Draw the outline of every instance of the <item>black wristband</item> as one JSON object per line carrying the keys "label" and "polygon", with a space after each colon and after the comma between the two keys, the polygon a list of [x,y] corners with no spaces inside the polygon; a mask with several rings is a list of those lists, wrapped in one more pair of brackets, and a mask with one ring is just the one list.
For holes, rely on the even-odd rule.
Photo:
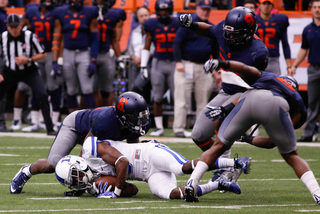
{"label": "black wristband", "polygon": [[219,60],[219,68],[222,68],[226,70],[230,68],[230,62],[228,61],[223,61]]}
{"label": "black wristband", "polygon": [[233,103],[231,103],[225,106],[223,106],[224,109],[226,114],[230,113],[231,111],[235,106]]}
{"label": "black wristband", "polygon": [[192,22],[191,26],[190,27],[191,30],[195,30],[198,29],[198,23],[196,22]]}

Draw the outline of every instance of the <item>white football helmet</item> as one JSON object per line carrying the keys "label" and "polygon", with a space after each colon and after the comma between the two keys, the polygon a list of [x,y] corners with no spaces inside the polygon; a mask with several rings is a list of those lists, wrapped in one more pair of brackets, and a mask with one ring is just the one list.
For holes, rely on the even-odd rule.
{"label": "white football helmet", "polygon": [[60,160],[56,166],[55,171],[56,177],[61,184],[71,189],[81,190],[90,187],[92,187],[93,174],[89,167],[83,158],[73,155],[69,155],[60,159]]}

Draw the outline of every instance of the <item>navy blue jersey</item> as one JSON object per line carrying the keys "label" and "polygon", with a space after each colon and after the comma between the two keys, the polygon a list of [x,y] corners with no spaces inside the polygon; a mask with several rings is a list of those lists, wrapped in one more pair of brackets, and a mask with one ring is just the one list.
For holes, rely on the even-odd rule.
{"label": "navy blue jersey", "polygon": [[92,20],[97,18],[98,14],[98,8],[94,6],[83,6],[81,10],[77,12],[73,12],[69,7],[69,5],[64,5],[60,7],[57,7],[54,11],[54,17],[60,21],[62,29],[62,33],[64,37],[64,48],[71,50],[77,50],[75,49],[85,50],[89,48],[90,42],[90,24]]}
{"label": "navy blue jersey", "polygon": [[291,115],[297,112],[302,113],[300,114],[305,115],[307,111],[305,106],[303,100],[298,92],[294,90],[294,89],[286,80],[275,74],[268,72],[262,72],[261,76],[255,83],[251,85],[251,87],[259,89],[264,89],[272,91],[274,95],[284,97],[282,98],[286,99],[289,105],[290,109],[289,111]]}
{"label": "navy blue jersey", "polygon": [[98,24],[99,30],[99,52],[104,53],[109,51],[112,40],[117,35],[114,35],[114,29],[117,23],[121,20],[126,20],[126,14],[124,10],[119,8],[110,8],[103,16],[103,20],[99,20],[99,26]]}
{"label": "navy blue jersey", "polygon": [[304,28],[302,36],[302,41],[301,48],[305,49],[309,49],[308,62],[312,65],[320,65],[320,55],[319,51],[320,45],[320,27],[315,25],[314,21]]}
{"label": "navy blue jersey", "polygon": [[[216,47],[217,45],[212,39],[206,38],[198,35],[187,28],[179,28],[179,29],[176,34],[176,36],[174,40],[174,43],[180,43],[181,51],[181,57],[182,59],[192,61],[198,63],[204,63],[209,59],[212,52]],[[195,12],[193,15],[192,13],[192,19],[196,22],[202,21],[198,17]],[[213,24],[209,22],[205,22],[212,25],[214,25]]]}
{"label": "navy blue jersey", "polygon": [[[224,21],[222,21],[215,27],[213,26],[209,28],[209,33],[211,38],[218,41],[220,47],[219,54],[219,58],[222,60],[233,60],[241,62],[247,65],[253,66],[260,70],[264,70],[267,67],[269,54],[268,50],[264,43],[255,35],[253,38],[251,43],[241,49],[231,50],[225,42],[223,35],[224,33],[223,29]],[[239,92],[244,92],[246,89],[238,86],[225,83],[222,83],[222,87],[225,92],[229,94],[233,94]]]}
{"label": "navy blue jersey", "polygon": [[290,47],[288,42],[287,33],[287,29],[289,25],[288,17],[284,14],[273,14],[271,18],[268,20],[263,20],[260,15],[256,15],[256,21],[258,26],[257,33],[260,38],[265,44],[269,51],[270,58],[271,57],[278,57],[280,56],[279,45],[280,40],[281,42],[283,47],[283,51],[285,59],[290,59],[291,57]]}
{"label": "navy blue jersey", "polygon": [[166,25],[161,24],[157,18],[151,18],[147,20],[146,20],[144,24],[144,29],[146,32],[150,32],[152,35],[152,40],[155,46],[155,51],[153,57],[154,57],[160,60],[169,60],[173,61],[174,60],[173,51],[173,44],[175,36],[177,31],[180,26],[180,24],[176,18],[172,18],[170,24]]}
{"label": "navy blue jersey", "polygon": [[6,11],[7,10],[0,9],[0,34],[2,34],[5,30],[6,32],[7,28],[6,24],[8,15]]}
{"label": "navy blue jersey", "polygon": [[[114,107],[103,107],[92,110],[88,110],[80,111],[76,116],[76,124],[75,129],[80,133],[86,135],[90,131],[97,137],[101,140],[106,139],[117,140],[132,139],[136,139],[142,135],[133,133],[128,129],[120,130],[120,125],[118,119],[116,115],[116,111]],[[145,131],[148,132],[150,126],[149,122]]]}
{"label": "navy blue jersey", "polygon": [[44,47],[46,52],[51,52],[53,35],[54,25],[55,21],[53,15],[53,10],[50,10],[46,12],[43,16],[40,12],[41,5],[37,4],[31,4],[33,5],[26,8],[25,16],[29,21],[31,26],[31,30],[37,35],[39,40]]}

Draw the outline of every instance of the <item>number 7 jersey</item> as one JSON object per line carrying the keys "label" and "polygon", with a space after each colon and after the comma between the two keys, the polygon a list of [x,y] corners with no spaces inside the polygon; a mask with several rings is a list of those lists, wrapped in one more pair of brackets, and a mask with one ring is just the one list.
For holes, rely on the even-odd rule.
{"label": "number 7 jersey", "polygon": [[62,30],[62,34],[64,35],[64,48],[71,50],[85,50],[89,48],[90,42],[90,24],[92,20],[97,18],[98,14],[98,8],[93,6],[83,6],[80,11],[74,12],[69,8],[69,5],[65,5],[55,9],[54,17],[60,21]]}
{"label": "number 7 jersey", "polygon": [[171,24],[165,25],[161,24],[157,18],[151,18],[147,20],[146,20],[144,24],[144,30],[152,34],[152,42],[154,42],[155,48],[154,57],[160,60],[169,60],[173,61],[174,60],[173,51],[173,44],[176,33],[180,25],[177,19],[173,17],[170,23]]}

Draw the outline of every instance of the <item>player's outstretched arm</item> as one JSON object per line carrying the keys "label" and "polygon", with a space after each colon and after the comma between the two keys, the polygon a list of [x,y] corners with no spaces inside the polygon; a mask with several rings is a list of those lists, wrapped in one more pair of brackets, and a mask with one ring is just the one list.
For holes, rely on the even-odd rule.
{"label": "player's outstretched arm", "polygon": [[209,34],[209,30],[208,30],[212,25],[202,22],[193,22],[191,14],[183,14],[179,16],[179,20],[182,27],[188,28],[199,35],[205,37],[210,37]]}

